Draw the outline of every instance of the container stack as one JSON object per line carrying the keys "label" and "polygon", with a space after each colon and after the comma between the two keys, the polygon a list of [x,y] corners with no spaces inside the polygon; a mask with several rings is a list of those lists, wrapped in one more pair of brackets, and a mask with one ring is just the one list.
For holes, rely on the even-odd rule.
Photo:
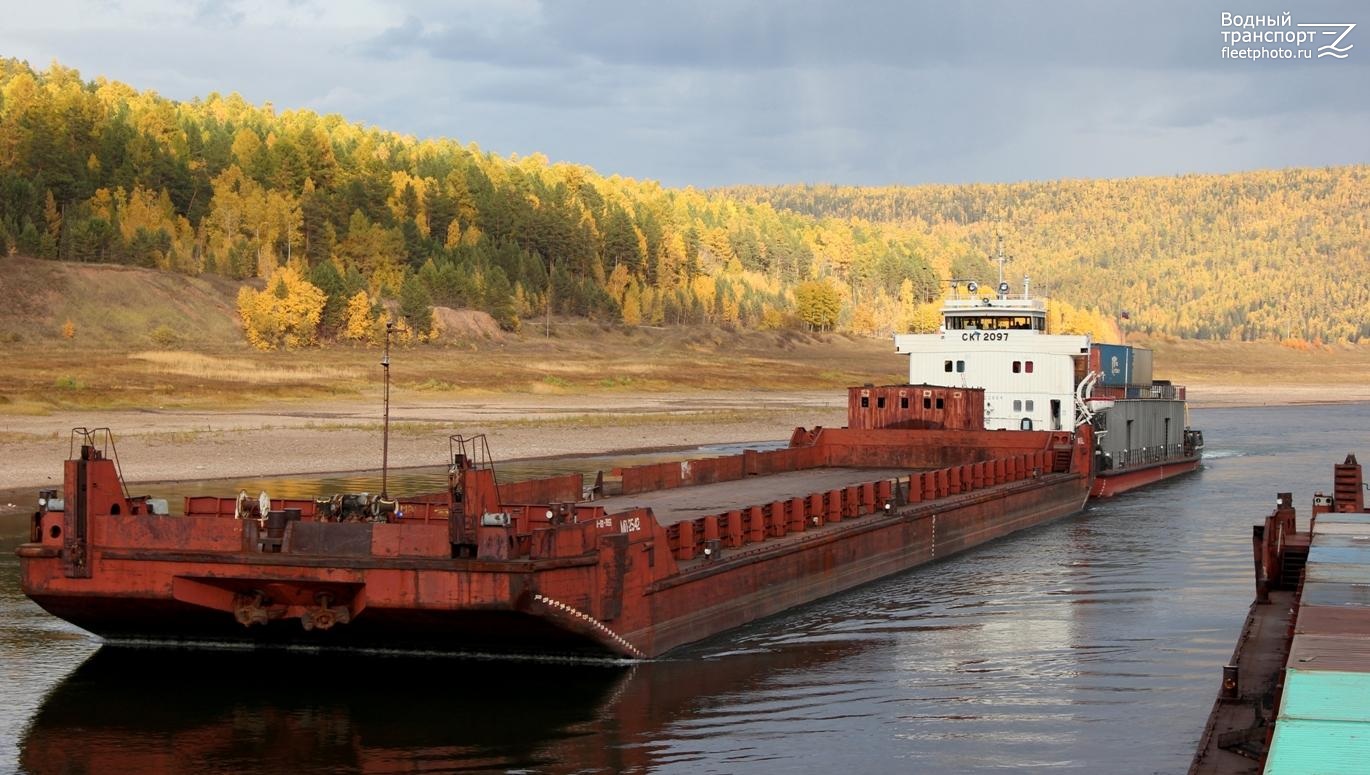
{"label": "container stack", "polygon": [[1089,369],[1100,375],[1092,397],[1117,399],[1138,398],[1173,398],[1173,390],[1154,391],[1153,352],[1148,349],[1126,345],[1104,344],[1091,344]]}

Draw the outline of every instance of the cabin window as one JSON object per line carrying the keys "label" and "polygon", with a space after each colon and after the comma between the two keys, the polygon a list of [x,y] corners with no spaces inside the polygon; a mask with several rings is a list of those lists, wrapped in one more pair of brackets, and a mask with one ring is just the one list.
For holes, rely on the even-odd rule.
{"label": "cabin window", "polygon": [[956,360],[956,370],[959,374],[965,372],[965,361],[961,360]]}
{"label": "cabin window", "polygon": [[885,408],[886,400],[885,396],[877,396],[877,408],[881,409]]}
{"label": "cabin window", "polygon": [[907,396],[900,396],[900,409],[909,409],[909,400]]}
{"label": "cabin window", "polygon": [[932,401],[930,397],[925,396],[923,399],[923,409],[930,409],[932,405]]}
{"label": "cabin window", "polygon": [[1042,330],[1044,321],[1038,316],[973,315],[953,316],[946,319],[945,323],[950,330],[974,330],[978,329],[987,330]]}
{"label": "cabin window", "polygon": [[953,371],[953,362],[950,360],[946,360],[944,363],[944,371],[949,373]]}
{"label": "cabin window", "polygon": [[1017,412],[1022,410],[1022,400],[1016,398],[1013,402],[1013,411]]}
{"label": "cabin window", "polygon": [[1026,373],[1033,373],[1034,369],[1034,361],[1026,361],[1024,365],[1024,369]]}
{"label": "cabin window", "polygon": [[1012,362],[1012,373],[1020,373],[1022,369],[1022,363],[1016,360]]}
{"label": "cabin window", "polygon": [[941,396],[936,399],[936,409],[940,410],[944,408],[944,400]]}
{"label": "cabin window", "polygon": [[1030,412],[1034,410],[1034,401],[1029,399],[1025,401],[1025,409]]}
{"label": "cabin window", "polygon": [[860,403],[862,408],[869,408],[869,396],[862,395]]}

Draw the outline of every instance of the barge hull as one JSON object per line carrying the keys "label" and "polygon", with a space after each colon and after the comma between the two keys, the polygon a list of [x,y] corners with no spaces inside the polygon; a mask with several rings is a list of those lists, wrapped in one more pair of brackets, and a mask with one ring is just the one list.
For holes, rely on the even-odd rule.
{"label": "barge hull", "polygon": [[[87,584],[40,573],[42,564],[30,563],[25,585],[42,608],[112,642],[321,647],[392,651],[603,656],[635,656],[632,650],[611,648],[595,629],[573,626],[595,605],[582,594],[561,591],[595,586],[589,579],[571,585],[565,578],[576,569],[535,562],[508,574],[474,607],[454,607],[476,587],[491,587],[491,574],[482,564],[474,570],[434,569],[427,563],[391,563],[399,567],[352,567],[342,576],[336,570],[293,563],[279,554],[270,565],[192,562],[196,556],[128,550],[101,552],[101,573],[138,582],[119,595],[80,592]],[[696,561],[676,575],[645,587],[640,597],[624,595],[623,604],[645,606],[643,610],[622,612],[649,625],[620,635],[642,654],[653,656],[786,609],[838,593],[1079,511],[1088,495],[1087,480],[1070,473],[1050,475],[940,499],[904,513],[863,518],[770,541],[710,563]],[[293,618],[273,619],[250,629],[224,613],[236,594],[259,588],[272,577],[314,589],[325,583],[364,589],[367,600],[348,626],[305,632]],[[428,601],[408,592],[422,586],[434,592]],[[587,578],[595,566],[581,566]]]}
{"label": "barge hull", "polygon": [[813,536],[792,549],[776,548],[777,556],[763,560],[741,556],[710,573],[685,574],[652,591],[649,600],[657,623],[650,632],[633,633],[659,653],[746,623],[968,550],[987,542],[1081,511],[1088,494],[1087,481],[1070,475],[1058,475],[1015,491],[974,493],[939,502],[908,516],[881,519],[839,536]]}
{"label": "barge hull", "polygon": [[1197,470],[1200,463],[1200,457],[1161,462],[1145,466],[1122,470],[1101,471],[1096,474],[1091,495],[1097,498],[1111,497]]}

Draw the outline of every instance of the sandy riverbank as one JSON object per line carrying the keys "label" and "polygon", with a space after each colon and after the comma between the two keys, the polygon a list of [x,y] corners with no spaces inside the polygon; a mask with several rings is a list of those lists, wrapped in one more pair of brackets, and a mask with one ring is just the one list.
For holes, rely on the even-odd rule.
{"label": "sandy riverbank", "polygon": [[1287,406],[1309,404],[1346,403],[1370,401],[1370,383],[1343,384],[1269,385],[1242,385],[1215,383],[1211,384],[1191,382],[1186,386],[1190,408],[1211,408],[1265,406]]}
{"label": "sandy riverbank", "polygon": [[[451,401],[402,397],[393,408],[390,462],[394,468],[438,464],[446,459],[449,434],[486,433],[496,459],[596,453],[627,449],[784,439],[797,426],[842,426],[845,422],[845,395],[836,391],[763,392],[759,391],[584,395],[574,396],[501,395]],[[288,403],[237,411],[173,410],[134,410],[65,412],[41,416],[0,416],[0,491],[59,484],[72,426],[114,428],[122,469],[130,481],[155,481],[378,469],[381,455],[379,411],[375,402],[350,400],[321,403]],[[1212,384],[1189,386],[1191,405],[1197,408],[1324,403],[1330,401],[1370,401],[1370,386],[1245,386]]]}
{"label": "sandy riverbank", "polygon": [[[0,416],[0,491],[61,482],[61,462],[68,456],[70,428],[79,426],[114,428],[122,470],[131,482],[379,469],[381,457],[381,423],[376,403],[349,401],[304,405],[283,404],[242,411],[143,411],[69,412],[44,416]],[[845,419],[845,396],[830,391],[786,393],[714,393],[578,396],[492,396],[459,403],[399,402],[393,407],[389,459],[393,468],[440,464],[447,458],[449,434],[486,434],[497,459],[585,454],[628,449],[785,439],[796,426],[841,425]]]}

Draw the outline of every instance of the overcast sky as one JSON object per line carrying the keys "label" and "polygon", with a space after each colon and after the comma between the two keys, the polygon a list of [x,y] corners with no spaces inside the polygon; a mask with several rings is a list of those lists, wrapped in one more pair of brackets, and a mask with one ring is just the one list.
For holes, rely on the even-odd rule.
{"label": "overcast sky", "polygon": [[[421,137],[451,137],[502,154],[539,152],[615,174],[701,187],[740,183],[826,182],[869,185],[1151,175],[1370,162],[1370,2],[1106,2],[778,0],[627,0],[612,2],[501,0],[146,2],[139,0],[7,0],[0,18],[0,56],[23,58],[41,70],[54,58],[90,79],[102,75],[179,100],[236,91],[252,102],[311,109]],[[1221,12],[1278,15],[1288,9],[1295,23],[1357,23],[1340,45],[1352,44],[1345,60],[1224,60]]]}

